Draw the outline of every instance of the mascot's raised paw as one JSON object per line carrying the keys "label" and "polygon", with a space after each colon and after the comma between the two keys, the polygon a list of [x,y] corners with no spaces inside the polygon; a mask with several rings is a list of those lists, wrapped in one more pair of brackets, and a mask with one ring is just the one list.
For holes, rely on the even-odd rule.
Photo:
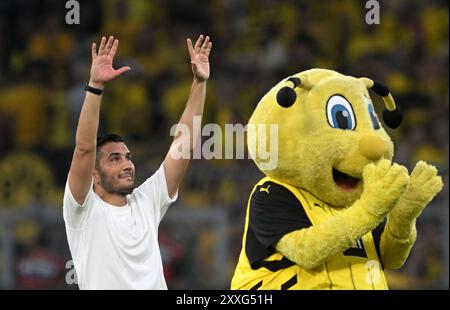
{"label": "mascot's raised paw", "polygon": [[363,178],[364,184],[361,199],[364,203],[364,207],[368,210],[368,212],[378,217],[386,215],[394,206],[405,191],[408,185],[410,178],[406,168],[394,163],[392,166],[390,160],[383,159],[376,163],[372,163],[366,166],[363,171]]}
{"label": "mascot's raised paw", "polygon": [[395,209],[403,209],[401,210],[395,210],[402,213],[402,215],[411,219],[417,218],[426,206],[442,189],[443,185],[441,177],[437,175],[437,170],[434,166],[430,165],[423,161],[419,161],[416,165],[410,177],[410,182],[408,187],[401,198],[402,203],[398,205]]}

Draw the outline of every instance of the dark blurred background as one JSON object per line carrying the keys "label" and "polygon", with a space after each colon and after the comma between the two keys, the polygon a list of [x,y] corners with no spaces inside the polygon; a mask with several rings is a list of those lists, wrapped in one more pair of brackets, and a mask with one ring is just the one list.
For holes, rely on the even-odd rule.
{"label": "dark blurred background", "polygon": [[[402,270],[386,272],[392,289],[449,289],[448,111],[449,107],[448,74],[448,0],[402,0],[380,1],[381,21],[380,25],[366,25],[364,0],[301,1],[253,0],[166,1],[162,0],[80,0],[81,20],[80,25],[66,25],[65,0],[1,0],[0,9],[0,289],[73,289],[73,266],[67,244],[62,216],[62,196],[74,146],[75,130],[84,95],[83,87],[89,76],[91,43],[100,40],[101,35],[114,35],[121,40],[115,66],[130,65],[133,71],[107,85],[103,101],[100,132],[115,132],[125,137],[134,157],[139,184],[159,167],[170,145],[169,129],[179,118],[185,105],[192,79],[185,39],[203,34],[211,35],[214,45],[211,60],[212,75],[208,85],[204,123],[246,123],[262,95],[284,77],[314,67],[328,68],[353,76],[366,76],[386,82],[397,102],[405,112],[406,121],[397,131],[388,130],[396,145],[396,161],[411,169],[420,158],[437,166],[444,180],[444,189],[418,220],[418,240]],[[168,212],[160,228],[160,242],[168,286],[172,289],[227,289],[240,251],[247,198],[254,184],[262,175],[251,160],[195,160],[191,164],[178,201]]]}

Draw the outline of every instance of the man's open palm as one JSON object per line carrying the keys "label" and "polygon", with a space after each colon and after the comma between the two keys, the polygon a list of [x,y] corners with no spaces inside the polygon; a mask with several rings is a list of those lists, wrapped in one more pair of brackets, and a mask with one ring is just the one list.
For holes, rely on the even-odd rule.
{"label": "man's open palm", "polygon": [[93,42],[92,49],[92,57],[91,78],[91,82],[103,85],[105,83],[112,80],[123,73],[131,69],[131,68],[127,66],[116,70],[113,67],[113,60],[118,48],[119,41],[112,36],[110,36],[107,42],[105,37],[102,38],[98,53],[97,52],[96,44]]}
{"label": "man's open palm", "polygon": [[203,35],[200,35],[194,47],[192,44],[192,40],[188,39],[187,40],[188,49],[191,61],[193,74],[198,80],[203,81],[207,80],[210,74],[209,57],[212,47],[212,42],[210,42],[209,36],[204,37]]}

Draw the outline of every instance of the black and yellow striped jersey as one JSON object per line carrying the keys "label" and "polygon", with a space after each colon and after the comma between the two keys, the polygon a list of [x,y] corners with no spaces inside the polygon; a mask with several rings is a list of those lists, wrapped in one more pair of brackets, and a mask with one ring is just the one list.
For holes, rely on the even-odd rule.
{"label": "black and yellow striped jersey", "polygon": [[344,208],[339,209],[331,207],[319,200],[307,191],[290,186],[277,180],[266,177],[255,186],[251,194],[248,204],[241,252],[230,289],[387,289],[387,285],[380,261],[378,244],[384,224],[380,225],[377,229],[364,235],[353,247],[332,257],[320,266],[311,270],[302,268],[286,258],[275,250],[276,243],[285,235],[296,230],[300,230],[320,223],[341,212]]}

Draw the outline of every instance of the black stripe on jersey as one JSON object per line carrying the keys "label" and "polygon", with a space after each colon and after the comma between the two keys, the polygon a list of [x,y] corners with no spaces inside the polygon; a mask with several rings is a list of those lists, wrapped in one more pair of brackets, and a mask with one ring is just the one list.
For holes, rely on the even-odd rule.
{"label": "black stripe on jersey", "polygon": [[375,244],[376,251],[379,258],[382,269],[383,271],[384,269],[384,267],[382,263],[381,252],[380,248],[381,236],[385,228],[386,222],[386,220],[385,220],[379,224],[372,232],[373,239]]}
{"label": "black stripe on jersey", "polygon": [[346,256],[354,256],[366,258],[368,257],[364,247],[364,243],[363,243],[362,239],[358,239],[357,242],[356,247],[353,247],[349,248],[343,252],[343,255]]}
{"label": "black stripe on jersey", "polygon": [[245,250],[251,266],[253,267],[255,263],[263,261],[276,252],[274,248],[276,243],[285,235],[291,232],[313,226],[301,204],[293,193],[283,186],[273,182],[268,181],[256,187],[250,199],[248,228],[246,235],[246,246]]}
{"label": "black stripe on jersey", "polygon": [[257,283],[257,284],[250,288],[250,290],[256,290],[262,286],[263,282],[262,280]]}
{"label": "black stripe on jersey", "polygon": [[293,277],[283,284],[282,283],[281,290],[288,290],[288,289],[296,284],[297,284],[298,280],[297,279],[297,275],[294,275]]}
{"label": "black stripe on jersey", "polygon": [[261,260],[256,262],[251,265],[252,269],[257,270],[255,269],[265,268],[273,272],[275,272],[292,266],[296,264],[289,260],[285,257],[284,257],[280,260],[269,261]]}

